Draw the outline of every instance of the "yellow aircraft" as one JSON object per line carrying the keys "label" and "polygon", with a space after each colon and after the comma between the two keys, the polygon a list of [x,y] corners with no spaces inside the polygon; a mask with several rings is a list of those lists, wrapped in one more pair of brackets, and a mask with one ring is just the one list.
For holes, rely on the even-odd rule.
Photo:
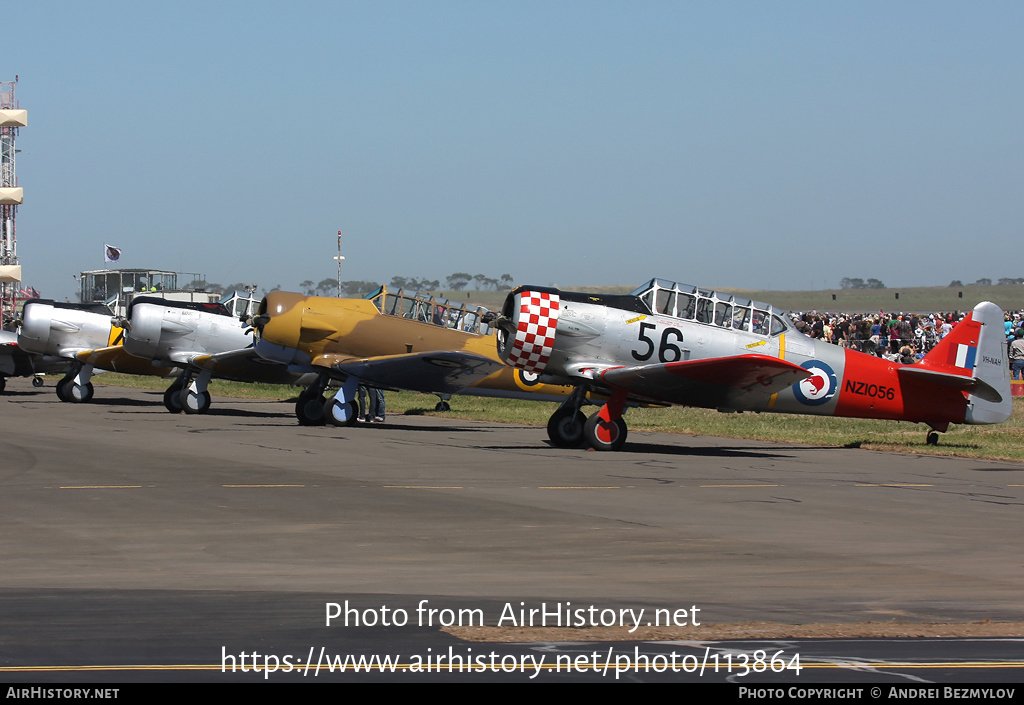
{"label": "yellow aircraft", "polygon": [[[254,349],[263,358],[288,365],[292,372],[318,372],[318,380],[299,396],[295,413],[301,425],[319,425],[329,420],[337,425],[353,425],[359,412],[354,398],[359,385],[439,394],[438,410],[445,410],[451,394],[556,400],[561,401],[573,391],[569,386],[546,384],[544,377],[508,367],[498,358],[491,312],[483,308],[400,290],[393,292],[382,286],[362,299],[310,297],[290,292],[269,292],[252,321],[259,333]],[[338,393],[324,401],[324,392],[332,382],[341,383]]]}

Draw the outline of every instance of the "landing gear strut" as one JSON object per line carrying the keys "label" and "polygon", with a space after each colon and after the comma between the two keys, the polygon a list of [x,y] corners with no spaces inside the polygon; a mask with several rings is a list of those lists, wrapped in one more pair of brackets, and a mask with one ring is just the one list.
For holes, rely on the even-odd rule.
{"label": "landing gear strut", "polygon": [[198,376],[192,379],[193,371],[187,370],[180,379],[181,385],[181,390],[178,398],[181,410],[188,414],[204,414],[209,410],[211,403],[211,396],[207,390],[208,384],[212,376],[210,371],[206,370],[201,371]]}
{"label": "landing gear strut", "polygon": [[172,413],[177,414],[182,412],[180,396],[184,383],[183,376],[179,376],[165,392],[163,396],[163,402],[166,409]]}
{"label": "landing gear strut", "polygon": [[584,442],[584,428],[588,418],[580,409],[585,400],[587,391],[586,385],[581,384],[575,387],[572,393],[554,413],[550,418],[547,425],[547,432],[552,444],[558,447],[571,448],[580,447]]}
{"label": "landing gear strut", "polygon": [[75,403],[85,403],[92,400],[94,393],[94,387],[90,380],[94,369],[92,365],[75,362],[67,374],[56,386],[56,392],[59,399],[64,402]]}
{"label": "landing gear strut", "polygon": [[324,403],[324,412],[328,421],[337,426],[350,426],[355,425],[359,410],[355,397],[359,383],[359,379],[350,375],[335,394]]}
{"label": "landing gear strut", "polygon": [[296,403],[295,414],[300,425],[307,426],[318,426],[326,423],[324,394],[328,380],[328,374],[320,374],[318,379],[301,393]]}
{"label": "landing gear strut", "polygon": [[616,451],[621,449],[625,442],[627,434],[627,426],[622,417],[625,407],[626,393],[617,391],[599,411],[588,418],[584,428],[584,436],[586,441],[594,450],[605,451]]}

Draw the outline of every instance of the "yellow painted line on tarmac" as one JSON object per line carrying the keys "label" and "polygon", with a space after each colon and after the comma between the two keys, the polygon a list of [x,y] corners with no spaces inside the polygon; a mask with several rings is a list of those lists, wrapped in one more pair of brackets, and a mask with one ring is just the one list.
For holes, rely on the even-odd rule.
{"label": "yellow painted line on tarmac", "polygon": [[622,486],[542,486],[538,489],[549,490],[579,490],[602,489],[622,489]]}
{"label": "yellow painted line on tarmac", "polygon": [[401,486],[392,486],[388,485],[383,488],[406,489],[465,489],[461,486],[413,486],[409,485]]}
{"label": "yellow painted line on tarmac", "polygon": [[118,489],[139,488],[143,487],[139,485],[118,485],[102,486],[96,485],[98,486],[60,486],[60,489]]}
{"label": "yellow painted line on tarmac", "polygon": [[229,484],[221,486],[225,488],[289,488],[287,487],[302,488],[306,486],[302,484]]}
{"label": "yellow painted line on tarmac", "polygon": [[[244,670],[239,666],[226,666],[222,664],[183,664],[179,665],[147,664],[131,665],[10,666],[0,666],[0,673],[112,672],[179,671],[236,673],[241,672],[265,674],[265,664],[251,665]],[[1008,660],[1001,661],[944,662],[884,661],[861,663],[851,666],[847,664],[834,662],[802,661],[799,669],[808,669],[834,671],[848,671],[869,669],[950,669],[956,671],[967,671],[981,669],[1022,668],[1024,662]],[[409,662],[386,665],[379,663],[334,665],[331,669],[321,665],[318,672],[325,676],[335,672],[342,673],[347,671],[362,672],[445,672],[494,672],[493,669],[468,665],[452,668],[447,664],[425,664]],[[588,669],[620,668],[643,672],[651,667],[649,662],[622,663],[618,662],[601,663],[596,661],[588,664]],[[288,670],[270,671],[270,675],[279,678],[291,674],[301,677],[317,668],[317,663],[292,663]],[[545,671],[561,672],[566,666],[554,663],[546,663],[538,667]],[[531,664],[508,672],[534,672],[537,667]],[[720,664],[715,672],[729,673],[724,666]],[[742,669],[734,663],[731,670],[735,672]],[[782,673],[794,669],[786,668],[776,672]],[[713,666],[707,665],[709,672]]]}
{"label": "yellow painted line on tarmac", "polygon": [[714,485],[700,485],[701,488],[747,488],[770,487],[779,487],[782,485],[774,484],[718,484]]}
{"label": "yellow painted line on tarmac", "polygon": [[856,484],[855,487],[932,487],[935,485],[929,484],[921,484],[899,483],[881,483],[877,484]]}

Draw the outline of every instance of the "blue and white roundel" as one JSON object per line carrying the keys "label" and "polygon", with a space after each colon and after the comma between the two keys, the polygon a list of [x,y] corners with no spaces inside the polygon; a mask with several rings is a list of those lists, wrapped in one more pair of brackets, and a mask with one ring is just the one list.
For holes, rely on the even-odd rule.
{"label": "blue and white roundel", "polygon": [[812,360],[800,365],[814,374],[794,385],[793,389],[797,400],[806,405],[813,406],[824,404],[833,398],[837,391],[838,385],[836,374],[830,366],[822,361]]}

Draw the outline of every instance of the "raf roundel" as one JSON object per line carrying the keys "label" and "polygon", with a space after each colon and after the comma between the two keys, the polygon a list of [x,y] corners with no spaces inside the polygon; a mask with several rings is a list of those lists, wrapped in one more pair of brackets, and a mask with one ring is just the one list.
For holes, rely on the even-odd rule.
{"label": "raf roundel", "polygon": [[559,298],[557,294],[545,292],[525,291],[518,295],[516,305],[518,310],[517,329],[507,363],[527,372],[540,373],[547,364],[554,344],[559,306]]}

